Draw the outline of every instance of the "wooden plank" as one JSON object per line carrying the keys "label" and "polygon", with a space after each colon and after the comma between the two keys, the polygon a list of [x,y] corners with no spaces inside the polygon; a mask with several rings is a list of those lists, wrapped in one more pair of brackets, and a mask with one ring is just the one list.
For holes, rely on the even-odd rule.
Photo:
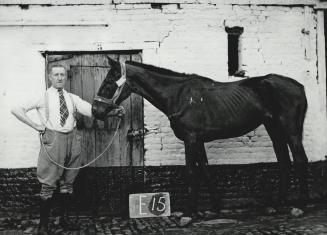
{"label": "wooden plank", "polygon": [[[131,97],[131,101],[132,123],[132,129],[135,130],[140,130],[144,131],[144,107],[143,98],[140,96],[136,94],[132,94]],[[135,138],[133,138],[132,150],[132,157],[133,155],[132,164],[134,166],[143,166],[144,164],[144,136],[142,135]],[[141,52],[137,54],[134,54],[131,56],[133,61],[142,62]]]}
{"label": "wooden plank", "polygon": [[[83,131],[83,152],[82,157],[83,155],[84,164],[89,162],[94,159],[96,153],[95,148],[95,136],[93,126],[93,122],[89,118],[83,117],[83,122],[84,126]],[[85,100],[89,102],[91,101],[91,100],[89,92],[88,86],[92,87],[93,83],[93,81],[88,78],[92,77],[92,71],[90,71],[90,67],[84,67],[80,66],[81,80],[81,86],[80,97]],[[88,64],[90,60],[91,62],[92,60],[92,56],[86,55],[80,55],[80,63],[81,65]]]}
{"label": "wooden plank", "polygon": [[[97,157],[100,153],[102,153],[108,142],[111,139],[110,132],[108,132],[106,122],[105,122],[97,120],[95,122],[95,136],[96,144],[95,149]],[[104,79],[109,69],[104,68],[100,69],[101,68],[96,68],[96,75],[94,78],[94,84],[95,94],[96,94]],[[106,152],[105,152],[101,158],[95,163],[95,166],[109,166],[109,155],[110,150]],[[102,58],[105,55],[101,55],[100,58],[96,55],[94,55],[93,65],[101,66],[106,63],[106,59]]]}
{"label": "wooden plank", "polygon": [[[70,68],[71,78],[71,92],[77,95],[81,98],[83,98],[83,93],[82,74],[82,70],[80,65],[82,61],[80,56],[76,56],[78,63],[71,64]],[[82,150],[81,152],[82,164],[86,164],[88,161],[88,154],[90,154],[92,147],[92,141],[90,144],[89,139],[90,134],[92,137],[92,130],[88,129],[85,129],[84,119],[85,118],[78,114],[77,116],[78,128],[82,128],[82,147],[81,145]]]}
{"label": "wooden plank", "polygon": [[82,87],[82,83],[81,78],[82,80],[81,70],[80,66],[72,65],[71,67],[70,65],[69,73],[70,79],[69,77],[70,85],[70,92],[76,95],[77,95],[82,98],[83,91]]}
{"label": "wooden plank", "polygon": [[[121,136],[121,129],[120,129],[117,134],[113,142],[109,152],[108,159],[108,165],[111,166],[121,166],[120,160],[122,156],[124,153],[121,146],[125,145],[122,141]],[[115,117],[110,117],[106,123],[105,128],[112,134],[109,136],[113,135],[118,123],[119,118]],[[118,61],[119,57],[117,54],[108,54],[109,57],[113,59]],[[119,128],[123,128],[122,123]],[[121,121],[124,122],[124,120]]]}
{"label": "wooden plank", "polygon": [[[82,71],[80,66],[76,65],[72,65],[71,67],[70,65],[71,83],[71,90],[70,92],[75,94],[82,98],[83,97],[82,76]],[[82,136],[82,145],[81,147],[82,149],[80,157],[82,158],[82,163],[83,165],[88,162],[87,156],[87,152],[89,148],[88,139],[85,132],[84,118],[81,114],[77,114],[77,128],[81,130]],[[79,62],[80,61],[81,57],[78,57]]]}
{"label": "wooden plank", "polygon": [[[119,105],[123,106],[126,112],[125,116],[122,119],[122,121],[120,129],[120,146],[121,150],[120,163],[118,163],[122,166],[127,166],[131,165],[132,158],[130,146],[130,143],[127,137],[128,132],[131,128],[131,122],[132,118],[131,109],[131,97],[129,97]],[[123,62],[127,60],[130,60],[130,55],[128,54],[120,54],[119,57],[119,61]]]}
{"label": "wooden plank", "polygon": [[[95,87],[94,81],[94,77],[97,75],[96,72],[95,68],[85,67],[82,66],[81,69],[81,73],[82,77],[81,82],[82,80],[82,96],[83,100],[87,101],[88,103],[92,104],[95,93],[94,85]],[[87,128],[93,128],[93,119],[85,116],[84,119],[84,127]]]}
{"label": "wooden plank", "polygon": [[[65,57],[61,59],[69,58],[68,62],[67,60],[68,65],[67,67],[69,68],[67,72],[68,79],[67,83],[68,81],[70,84],[70,92],[81,97],[82,97],[82,84],[81,79],[82,79],[81,75],[80,66],[81,60],[79,56],[76,56],[70,55]],[[77,128],[82,129],[84,124],[83,122],[83,118],[81,114],[77,114],[76,118],[77,122]]]}
{"label": "wooden plank", "polygon": [[[104,121],[97,121],[98,123],[102,122],[101,126],[97,126],[96,133],[96,154],[97,156],[102,153],[109,143],[113,137],[114,129],[117,124],[117,120],[111,118]],[[109,68],[105,68],[105,66],[108,66],[108,60],[105,55],[101,54],[102,55],[94,55],[93,61],[93,65],[99,67],[94,67],[96,76],[95,77],[95,92],[97,92],[99,88],[106,76],[109,71]],[[115,152],[115,146],[120,144],[114,139],[113,142],[108,151],[104,152],[103,156],[97,161],[95,166],[100,167],[107,167],[111,165],[111,157],[112,159]]]}

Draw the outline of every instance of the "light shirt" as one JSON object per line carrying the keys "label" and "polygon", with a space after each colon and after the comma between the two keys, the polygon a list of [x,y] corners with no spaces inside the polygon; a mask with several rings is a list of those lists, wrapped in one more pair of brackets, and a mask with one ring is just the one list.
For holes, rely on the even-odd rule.
{"label": "light shirt", "polygon": [[[78,96],[63,90],[63,92],[69,113],[69,115],[63,127],[60,123],[60,104],[59,93],[56,88],[51,87],[46,90],[46,94],[38,98],[27,101],[23,103],[22,107],[27,111],[34,109],[36,109],[39,115],[41,123],[45,125],[49,129],[57,131],[66,133],[72,131],[76,124],[76,120],[74,116],[74,106],[75,104],[76,111],[81,114],[92,118],[92,106],[87,102],[83,100]],[[46,121],[46,95],[48,97],[48,101],[49,117]]]}

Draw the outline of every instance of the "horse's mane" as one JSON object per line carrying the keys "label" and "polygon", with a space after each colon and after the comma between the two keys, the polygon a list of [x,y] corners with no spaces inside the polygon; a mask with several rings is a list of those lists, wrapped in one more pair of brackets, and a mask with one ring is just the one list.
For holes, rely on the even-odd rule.
{"label": "horse's mane", "polygon": [[209,78],[205,77],[195,74],[189,74],[176,72],[168,69],[155,66],[147,64],[145,64],[133,61],[126,61],[126,63],[132,65],[144,68],[153,72],[158,73],[169,76],[172,76],[179,79],[181,81],[183,81],[193,79],[197,79],[208,82],[213,82],[213,80]]}
{"label": "horse's mane", "polygon": [[150,70],[150,71],[166,75],[170,76],[181,77],[188,77],[192,75],[190,74],[188,74],[176,72],[168,69],[154,66],[153,65],[145,64],[133,61],[126,61],[126,63],[132,65],[144,68],[145,69]]}

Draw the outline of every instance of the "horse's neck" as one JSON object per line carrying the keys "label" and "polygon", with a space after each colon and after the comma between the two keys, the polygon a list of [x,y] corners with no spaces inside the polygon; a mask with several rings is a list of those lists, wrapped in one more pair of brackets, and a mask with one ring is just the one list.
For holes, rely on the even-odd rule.
{"label": "horse's neck", "polygon": [[127,70],[127,77],[128,81],[132,86],[134,88],[134,92],[140,95],[146,99],[156,107],[163,112],[167,114],[169,113],[168,106],[169,101],[174,93],[172,88],[176,87],[178,80],[171,76],[167,76],[154,73],[143,68],[135,67],[137,66],[132,66],[132,68]]}

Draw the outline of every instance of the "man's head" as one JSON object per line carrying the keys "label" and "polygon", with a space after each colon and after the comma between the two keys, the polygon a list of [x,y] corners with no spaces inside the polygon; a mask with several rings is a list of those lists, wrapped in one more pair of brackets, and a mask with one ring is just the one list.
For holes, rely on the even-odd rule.
{"label": "man's head", "polygon": [[67,79],[67,75],[65,67],[60,65],[55,65],[50,68],[49,79],[51,81],[52,87],[57,88],[55,89],[60,89],[64,88]]}

